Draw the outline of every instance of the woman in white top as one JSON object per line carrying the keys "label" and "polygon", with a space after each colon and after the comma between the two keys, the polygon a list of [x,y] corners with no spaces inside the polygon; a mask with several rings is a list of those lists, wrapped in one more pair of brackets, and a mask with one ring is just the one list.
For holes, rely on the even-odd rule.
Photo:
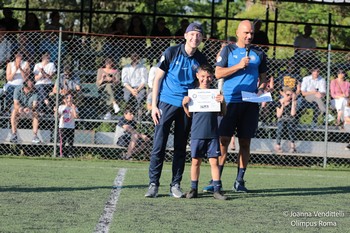
{"label": "woman in white top", "polygon": [[6,76],[7,82],[5,85],[5,95],[6,93],[5,100],[5,111],[9,110],[9,109],[13,102],[13,95],[15,88],[22,85],[24,81],[26,81],[30,71],[30,67],[28,62],[27,61],[23,61],[22,58],[23,57],[21,53],[17,53],[15,56],[15,60],[7,64],[6,72]]}
{"label": "woman in white top", "polygon": [[[46,52],[42,56],[42,61],[36,64],[35,65],[33,71],[36,83],[35,86],[38,97],[38,104],[39,112],[43,112],[44,110],[44,106],[49,104],[48,97],[52,89],[52,84],[53,84],[52,80],[56,71],[56,68],[54,63],[50,61],[50,54]],[[46,110],[49,110],[49,107],[47,107]]]}

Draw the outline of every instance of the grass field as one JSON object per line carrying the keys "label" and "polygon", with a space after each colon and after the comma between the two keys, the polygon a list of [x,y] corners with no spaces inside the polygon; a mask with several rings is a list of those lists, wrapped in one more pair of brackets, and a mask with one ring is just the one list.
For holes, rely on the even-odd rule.
{"label": "grass field", "polygon": [[[165,164],[161,180],[160,197],[153,199],[144,198],[148,181],[148,162],[100,161],[86,161],[55,159],[11,158],[0,158],[1,181],[0,186],[0,232],[102,232],[99,227],[99,221],[105,217],[105,228],[111,232],[309,232],[350,232],[350,170],[340,170],[261,167],[249,167],[246,176],[247,186],[252,192],[245,194],[230,192],[236,168],[231,165],[225,167],[223,178],[223,185],[229,200],[225,201],[214,200],[210,194],[201,194],[199,199],[176,199],[168,196],[171,173],[171,165]],[[200,187],[204,186],[209,179],[209,165],[202,165]],[[182,184],[184,191],[189,190],[189,164],[187,164]]]}

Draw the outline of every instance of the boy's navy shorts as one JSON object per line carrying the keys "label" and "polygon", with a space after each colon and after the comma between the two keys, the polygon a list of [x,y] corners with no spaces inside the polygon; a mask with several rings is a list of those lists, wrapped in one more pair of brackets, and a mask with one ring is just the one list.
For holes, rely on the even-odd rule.
{"label": "boy's navy shorts", "polygon": [[215,139],[191,139],[191,157],[194,158],[207,158],[205,157],[212,158],[216,158],[221,155],[219,139],[217,138],[213,138]]}

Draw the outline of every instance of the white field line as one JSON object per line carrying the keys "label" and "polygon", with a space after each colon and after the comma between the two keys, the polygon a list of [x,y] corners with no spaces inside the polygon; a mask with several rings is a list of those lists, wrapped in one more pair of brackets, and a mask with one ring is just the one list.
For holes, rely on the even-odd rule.
{"label": "white field line", "polygon": [[115,179],[113,184],[113,188],[109,197],[108,201],[107,201],[102,214],[96,227],[94,232],[97,233],[108,233],[109,231],[110,224],[112,221],[114,212],[115,212],[117,203],[121,192],[121,188],[126,174],[127,169],[125,168],[121,168],[118,173]]}

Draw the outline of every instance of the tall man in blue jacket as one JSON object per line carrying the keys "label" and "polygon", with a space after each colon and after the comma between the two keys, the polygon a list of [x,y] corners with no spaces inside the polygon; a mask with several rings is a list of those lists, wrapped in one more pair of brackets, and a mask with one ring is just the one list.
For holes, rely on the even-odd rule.
{"label": "tall man in blue jacket", "polygon": [[160,180],[165,154],[166,145],[172,123],[175,122],[174,137],[174,151],[172,165],[172,180],[170,184],[170,195],[177,198],[183,197],[183,193],[180,186],[185,165],[186,150],[187,140],[191,123],[190,119],[187,117],[182,107],[182,100],[187,94],[189,89],[194,88],[197,68],[202,64],[208,63],[206,57],[197,49],[203,38],[203,30],[200,24],[195,23],[191,23],[187,28],[184,35],[186,43],[172,46],[165,50],[161,58],[159,67],[157,69],[153,85],[152,104],[152,116],[155,126],[154,143],[150,158],[149,175],[149,187],[145,197],[157,197]]}

